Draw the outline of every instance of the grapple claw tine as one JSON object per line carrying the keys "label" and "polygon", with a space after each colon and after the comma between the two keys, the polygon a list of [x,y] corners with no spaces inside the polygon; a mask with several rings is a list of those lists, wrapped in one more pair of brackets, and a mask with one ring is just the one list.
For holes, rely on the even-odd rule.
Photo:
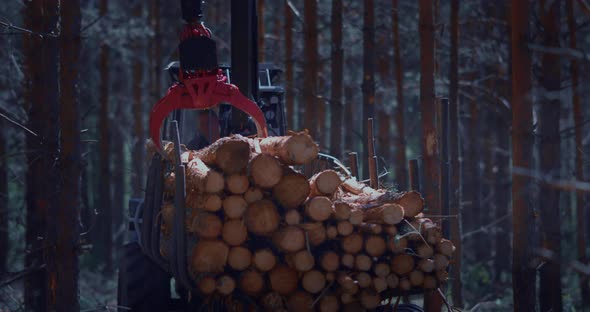
{"label": "grapple claw tine", "polygon": [[159,151],[161,148],[161,142],[160,129],[166,117],[175,110],[191,108],[191,101],[188,95],[183,94],[183,87],[179,85],[175,85],[169,89],[168,93],[153,107],[150,114],[149,129],[150,137]]}

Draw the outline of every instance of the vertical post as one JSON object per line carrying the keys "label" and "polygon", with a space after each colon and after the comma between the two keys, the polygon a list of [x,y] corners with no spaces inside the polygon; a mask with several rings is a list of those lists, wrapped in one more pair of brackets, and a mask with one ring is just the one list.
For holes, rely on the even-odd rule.
{"label": "vertical post", "polygon": [[349,155],[349,160],[351,171],[352,176],[355,177],[358,181],[358,154],[355,152],[350,152]]}
{"label": "vertical post", "polygon": [[[256,0],[231,0],[231,66],[232,70],[231,75],[232,84],[236,85],[246,97],[257,100],[258,92],[258,79],[257,40],[258,34],[256,4]],[[247,124],[247,115],[238,110],[232,109],[230,130],[236,131],[244,128]]]}
{"label": "vertical post", "polygon": [[450,168],[448,144],[449,140],[449,98],[443,98],[438,100],[439,118],[439,123],[438,121],[440,139],[441,159],[440,157],[441,165],[441,178],[440,189],[441,193],[440,197],[441,203],[441,211],[443,216],[441,219],[441,225],[444,237],[449,237],[449,223],[448,216],[450,212],[449,200],[450,180],[449,168]]}
{"label": "vertical post", "polygon": [[370,181],[370,186],[375,189],[379,188],[378,174],[377,169],[377,158],[375,154],[375,148],[374,144],[375,140],[374,135],[374,118],[367,118],[367,131],[368,161]]}
{"label": "vertical post", "polygon": [[420,179],[419,168],[419,164],[418,159],[410,159],[408,163],[409,181],[409,185],[411,190],[421,192]]}

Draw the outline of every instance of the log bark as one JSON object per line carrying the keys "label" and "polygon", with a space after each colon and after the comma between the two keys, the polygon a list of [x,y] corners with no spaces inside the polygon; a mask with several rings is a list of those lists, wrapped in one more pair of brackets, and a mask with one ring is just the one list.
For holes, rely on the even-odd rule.
{"label": "log bark", "polygon": [[222,240],[200,240],[193,248],[191,256],[191,268],[194,272],[201,273],[205,272],[214,273],[222,273],[227,262],[229,252],[229,248]]}
{"label": "log bark", "polygon": [[204,210],[210,212],[215,212],[219,211],[222,207],[222,201],[219,195],[215,194],[207,194],[199,193],[191,190],[187,192],[185,203],[188,208]]}
{"label": "log bark", "polygon": [[305,201],[309,195],[310,191],[310,187],[309,183],[304,175],[293,172],[283,176],[277,185],[274,186],[272,192],[274,198],[278,201],[280,205],[287,209],[295,209]]}
{"label": "log bark", "polygon": [[278,159],[272,156],[265,154],[259,154],[254,156],[250,163],[249,168],[249,173],[255,185],[261,188],[266,189],[271,188],[278,184],[282,177],[283,173],[283,169]]}
{"label": "log bark", "polygon": [[311,192],[310,196],[324,196],[331,197],[342,183],[339,175],[333,170],[325,170],[316,174],[310,179],[309,183],[311,188]]}
{"label": "log bark", "polygon": [[222,191],[226,185],[222,174],[208,168],[206,164],[196,157],[195,159],[191,160],[186,167],[187,188],[197,192],[217,193]]}
{"label": "log bark", "polygon": [[376,207],[364,209],[363,212],[363,221],[368,223],[391,224],[398,224],[403,220],[404,216],[404,209],[401,205],[395,204],[384,204],[384,205]]}
{"label": "log bark", "polygon": [[248,231],[258,235],[268,236],[274,233],[278,229],[280,217],[276,207],[270,200],[265,199],[252,203],[249,205],[245,214],[245,219]]}
{"label": "log bark", "polygon": [[389,203],[398,204],[404,208],[404,217],[411,218],[416,216],[423,211],[424,204],[424,200],[420,194],[416,191],[402,192],[398,193],[374,189],[366,185],[351,179],[347,179],[342,184],[343,188],[349,192],[358,196],[350,196],[341,198],[341,200],[352,203],[365,205],[369,204],[374,205],[380,205]]}
{"label": "log bark", "polygon": [[300,132],[290,132],[288,136],[284,136],[270,137],[262,139],[257,139],[261,152],[267,154],[277,157],[284,165],[301,165],[306,164],[317,158],[319,150],[318,145],[314,143],[312,137],[305,131]]}
{"label": "log bark", "polygon": [[233,136],[221,138],[205,148],[191,153],[191,157],[200,159],[209,166],[215,166],[221,169],[224,173],[229,175],[243,173],[248,164],[248,160],[250,159],[250,145],[247,139],[239,135],[231,135]]}

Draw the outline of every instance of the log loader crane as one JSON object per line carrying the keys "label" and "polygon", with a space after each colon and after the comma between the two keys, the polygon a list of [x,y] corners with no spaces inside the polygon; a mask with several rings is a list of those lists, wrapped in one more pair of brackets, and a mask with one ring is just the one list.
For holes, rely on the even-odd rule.
{"label": "log loader crane", "polygon": [[[177,175],[174,203],[178,211],[183,211],[185,188],[183,176],[184,169],[179,157],[179,144],[184,143],[192,149],[201,148],[211,143],[219,136],[234,134],[266,136],[271,135],[285,135],[286,129],[283,102],[283,89],[275,83],[281,71],[269,64],[258,64],[256,0],[231,0],[231,66],[218,65],[215,42],[211,37],[211,31],[202,23],[202,0],[180,0],[184,23],[178,47],[179,61],[170,63],[166,69],[170,75],[172,84],[167,93],[153,108],[150,115],[149,130],[150,136],[157,148],[161,148],[161,131],[165,139],[172,140],[175,144],[177,158],[174,164],[163,160],[159,153],[153,157],[148,173],[145,198],[132,198],[129,203],[128,222],[129,237],[123,248],[119,261],[118,302],[119,311],[230,311],[228,306],[205,306],[201,297],[193,290],[195,286],[188,276],[186,262],[186,250],[183,227],[174,228],[170,256],[166,259],[160,254],[160,208],[163,196],[163,184],[162,173],[165,166],[173,167]],[[199,129],[194,128],[196,119],[187,117],[187,110],[202,110],[217,109],[217,114],[201,114]],[[398,311],[416,312],[423,311],[413,305],[398,306]],[[252,307],[253,301],[245,295],[239,299],[245,307]],[[184,213],[175,213],[175,224],[184,224]]]}

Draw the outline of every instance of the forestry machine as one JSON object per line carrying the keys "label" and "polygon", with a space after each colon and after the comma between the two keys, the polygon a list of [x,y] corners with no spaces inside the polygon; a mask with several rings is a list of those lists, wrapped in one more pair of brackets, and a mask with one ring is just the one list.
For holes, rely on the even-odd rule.
{"label": "forestry machine", "polygon": [[[174,224],[185,224],[184,206],[185,198],[184,166],[180,160],[180,142],[185,143],[189,149],[199,149],[211,143],[218,137],[233,134],[266,136],[271,135],[284,135],[286,131],[283,103],[284,88],[275,85],[281,71],[269,64],[257,64],[257,31],[256,0],[231,0],[231,67],[218,64],[215,44],[210,30],[203,25],[201,0],[180,0],[184,23],[178,47],[179,61],[170,63],[166,69],[171,76],[172,84],[167,93],[153,108],[150,115],[149,130],[150,136],[156,147],[161,150],[160,132],[163,127],[163,138],[175,142],[175,163],[164,161],[160,153],[154,154],[148,171],[145,198],[132,198],[129,203],[128,226],[129,234],[119,260],[118,295],[119,311],[227,311],[231,309],[226,306],[204,306],[197,292],[191,291],[196,288],[187,271],[185,227],[175,227],[172,232],[172,240],[167,259],[160,254],[160,210],[163,198],[163,172],[168,168],[176,171],[174,204],[177,212],[174,216]],[[234,294],[234,298],[243,303],[243,307],[253,306],[252,300],[246,295]],[[398,311],[416,312],[423,311],[414,305],[399,305]],[[191,117],[188,110],[208,110]],[[217,115],[211,112],[217,109]]]}
{"label": "forestry machine", "polygon": [[[167,93],[153,108],[150,115],[149,130],[150,136],[157,148],[161,148],[160,132],[162,127],[164,138],[175,142],[178,148],[180,141],[192,149],[199,149],[211,143],[219,136],[234,134],[266,136],[271,135],[282,135],[286,132],[283,105],[284,90],[279,86],[274,85],[281,71],[269,64],[257,64],[257,21],[255,0],[231,0],[231,27],[232,42],[231,67],[218,64],[215,41],[211,37],[211,31],[202,24],[202,0],[180,0],[184,23],[178,47],[179,61],[170,63],[166,68],[172,79],[172,84]],[[174,168],[179,178],[185,173],[179,160],[176,166],[162,160],[161,154],[156,154],[153,158],[148,172],[145,198],[131,199],[129,205],[129,237],[120,258],[118,288],[118,304],[120,311],[196,311],[202,308],[200,297],[189,291],[195,288],[187,273],[184,227],[178,227],[174,230],[170,255],[167,260],[160,255],[160,221],[159,212],[163,197],[162,173],[165,167]],[[175,204],[179,211],[183,211],[185,188],[183,179],[177,178]],[[184,214],[176,213],[175,224],[184,224]],[[209,110],[192,117],[186,110]],[[206,310],[227,311],[225,307],[207,307]],[[249,303],[246,296],[243,303]],[[199,128],[195,130],[197,121]]]}

